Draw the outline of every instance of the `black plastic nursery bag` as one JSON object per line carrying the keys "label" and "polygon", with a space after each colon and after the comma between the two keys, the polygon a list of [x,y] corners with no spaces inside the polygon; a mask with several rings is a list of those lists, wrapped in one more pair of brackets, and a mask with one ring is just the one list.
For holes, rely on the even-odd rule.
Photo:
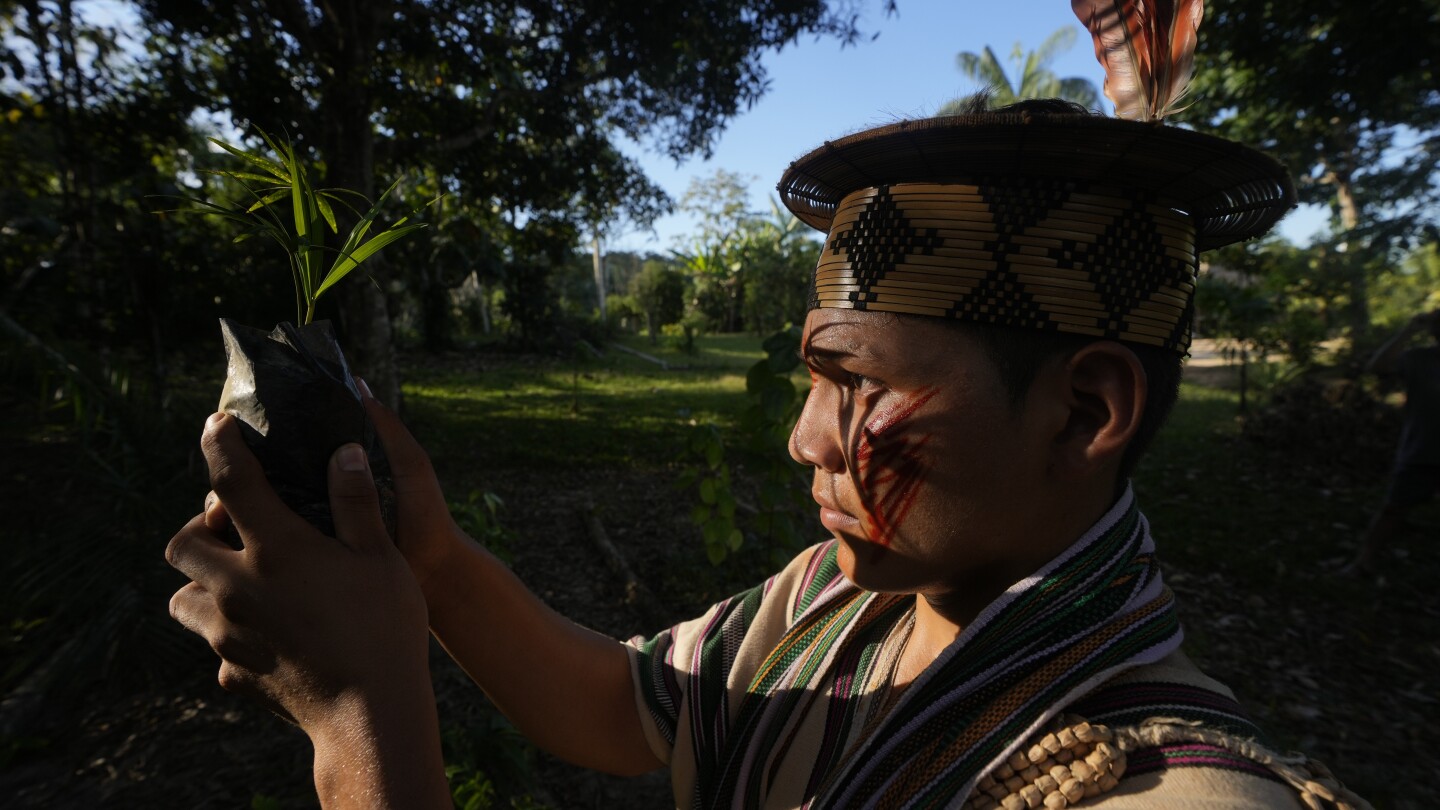
{"label": "black plastic nursery bag", "polygon": [[334,535],[327,488],[327,470],[330,457],[339,446],[353,442],[365,447],[380,498],[381,510],[392,539],[395,533],[394,489],[388,461],[328,320],[297,327],[287,321],[268,333],[221,318],[221,328],[228,361],[227,377],[218,407],[240,421],[242,435],[259,460],[271,485],[288,506],[326,535]]}

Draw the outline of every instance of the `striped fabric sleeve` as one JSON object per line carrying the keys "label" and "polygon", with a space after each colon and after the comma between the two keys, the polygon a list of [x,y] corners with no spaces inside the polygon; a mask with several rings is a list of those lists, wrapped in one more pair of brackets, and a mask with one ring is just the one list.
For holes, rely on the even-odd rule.
{"label": "striped fabric sleeve", "polygon": [[628,641],[637,708],[651,749],[673,769],[701,767],[698,761],[687,767],[672,760],[682,749],[691,760],[712,756],[721,749],[735,706],[760,663],[793,622],[795,607],[825,588],[818,578],[839,579],[840,573],[833,564],[816,564],[816,558],[834,557],[829,543],[807,548],[780,572],[760,585],[715,604],[699,617],[673,626],[648,639],[638,636]]}

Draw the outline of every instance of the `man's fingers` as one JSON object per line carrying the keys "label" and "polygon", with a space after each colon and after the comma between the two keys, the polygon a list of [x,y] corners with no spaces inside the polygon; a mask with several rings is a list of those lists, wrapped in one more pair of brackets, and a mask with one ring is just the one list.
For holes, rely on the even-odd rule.
{"label": "man's fingers", "polygon": [[232,567],[237,553],[224,543],[209,526],[207,514],[201,514],[189,521],[171,540],[165,549],[165,557],[168,563],[189,578],[204,585],[212,581],[216,575]]}
{"label": "man's fingers", "polygon": [[223,534],[230,524],[228,513],[213,491],[207,496],[203,515],[206,528],[218,535]]}
{"label": "man's fingers", "polygon": [[[368,415],[375,426],[388,460],[397,491],[407,493],[438,491],[434,471],[428,456],[397,416],[372,396],[365,396],[364,403]],[[361,381],[361,391],[369,392]]]}
{"label": "man's fingers", "polygon": [[215,624],[218,612],[213,599],[203,586],[192,581],[175,593],[168,604],[171,617],[191,632],[202,637],[214,647],[215,643],[207,634],[207,630]]}
{"label": "man's fingers", "polygon": [[[212,489],[225,505],[225,510],[248,540],[252,534],[263,536],[288,533],[289,526],[277,525],[300,521],[274,491],[266,479],[258,461],[244,442],[236,420],[228,414],[218,413],[211,416],[202,435],[202,447],[209,469]],[[274,527],[261,530],[267,524]]]}
{"label": "man's fingers", "polygon": [[359,444],[346,444],[336,450],[331,459],[328,474],[330,504],[337,537],[352,548],[372,550],[392,544],[383,524],[376,491],[365,452]]}
{"label": "man's fingers", "polygon": [[186,629],[204,639],[221,658],[257,672],[266,672],[275,667],[275,656],[261,643],[257,643],[244,628],[246,614],[253,613],[253,605],[246,605],[245,600],[232,589],[213,591],[192,581],[172,596],[169,607],[170,615]]}

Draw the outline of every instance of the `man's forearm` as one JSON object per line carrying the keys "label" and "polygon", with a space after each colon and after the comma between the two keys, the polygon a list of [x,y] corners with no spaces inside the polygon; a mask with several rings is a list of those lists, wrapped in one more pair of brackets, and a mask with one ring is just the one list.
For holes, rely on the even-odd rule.
{"label": "man's forearm", "polygon": [[504,565],[468,537],[456,545],[441,568],[424,582],[432,632],[501,710],[531,740],[555,755],[584,766],[618,774],[639,774],[662,765],[650,750],[640,726],[628,656],[620,642],[575,624],[546,606]]}
{"label": "man's forearm", "polygon": [[314,782],[322,806],[328,810],[351,810],[381,808],[429,808],[449,810],[454,805],[445,776],[433,690],[427,682],[407,695],[387,694],[382,702],[357,698],[343,710],[328,718],[321,728],[307,729],[314,746]]}

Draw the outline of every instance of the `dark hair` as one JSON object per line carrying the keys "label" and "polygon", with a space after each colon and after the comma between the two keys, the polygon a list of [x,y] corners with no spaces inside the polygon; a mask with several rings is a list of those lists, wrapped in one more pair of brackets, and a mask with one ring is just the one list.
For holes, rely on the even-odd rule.
{"label": "dark hair", "polygon": [[[997,370],[1011,400],[1011,406],[1018,409],[1043,364],[1058,355],[1071,355],[1099,338],[1049,331],[990,326],[956,321],[955,325],[976,338]],[[1182,372],[1181,357],[1172,351],[1148,345],[1125,343],[1135,354],[1146,374],[1147,402],[1136,433],[1122,456],[1119,473],[1122,479],[1128,477],[1170,413],[1177,398]],[[980,115],[996,113],[1096,114],[1079,104],[1059,99],[1024,100],[999,108],[989,109],[990,93],[982,90],[958,104],[963,114]]]}

